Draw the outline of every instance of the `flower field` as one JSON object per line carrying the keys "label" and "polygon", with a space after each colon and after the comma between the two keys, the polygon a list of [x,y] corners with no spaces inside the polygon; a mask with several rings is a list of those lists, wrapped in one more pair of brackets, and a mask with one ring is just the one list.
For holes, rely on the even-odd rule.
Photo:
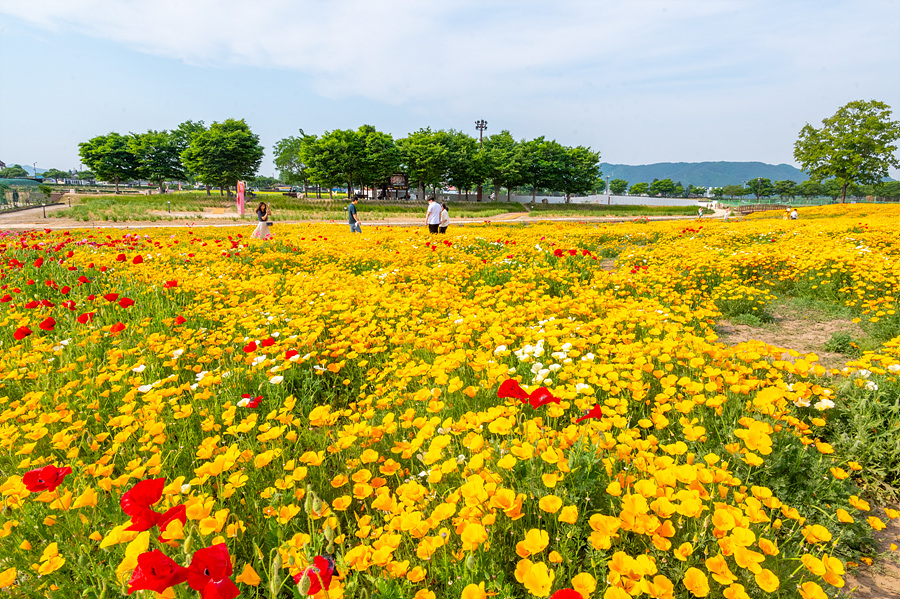
{"label": "flower field", "polygon": [[[455,227],[444,237],[406,228],[371,228],[354,237],[346,225],[284,225],[272,241],[249,240],[250,228],[38,231],[0,236],[0,590],[8,597],[264,597],[529,598],[835,597],[852,562],[873,556],[873,533],[900,512],[875,513],[873,500],[900,487],[900,321],[897,311],[900,247],[897,207],[823,207],[806,220],[688,221],[589,225],[572,223]],[[827,371],[812,355],[751,341],[731,347],[717,341],[715,323],[728,316],[770,314],[774,300],[792,297],[812,298],[850,308],[877,347],[840,370]]]}

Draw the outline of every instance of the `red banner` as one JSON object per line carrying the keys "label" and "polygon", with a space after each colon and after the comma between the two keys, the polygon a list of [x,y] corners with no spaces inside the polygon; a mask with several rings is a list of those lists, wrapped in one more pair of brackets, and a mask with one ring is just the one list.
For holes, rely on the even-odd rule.
{"label": "red banner", "polygon": [[245,212],[245,181],[237,181],[237,209],[240,216],[243,217]]}

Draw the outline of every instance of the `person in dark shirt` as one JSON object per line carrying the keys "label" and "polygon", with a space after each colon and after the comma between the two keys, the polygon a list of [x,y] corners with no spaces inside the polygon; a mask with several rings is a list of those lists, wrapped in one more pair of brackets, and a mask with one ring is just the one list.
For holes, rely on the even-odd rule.
{"label": "person in dark shirt", "polygon": [[351,203],[348,207],[349,221],[351,232],[361,233],[361,223],[359,219],[356,205],[358,201],[358,197],[354,197]]}

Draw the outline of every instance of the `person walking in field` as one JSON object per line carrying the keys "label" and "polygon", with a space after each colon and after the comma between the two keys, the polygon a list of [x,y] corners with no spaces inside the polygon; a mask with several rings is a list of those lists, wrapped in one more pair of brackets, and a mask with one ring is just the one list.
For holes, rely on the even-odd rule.
{"label": "person walking in field", "polygon": [[791,213],[790,215],[790,219],[793,220],[797,220],[798,216],[798,213],[796,208],[794,208]]}
{"label": "person walking in field", "polygon": [[348,207],[349,221],[351,232],[361,233],[361,222],[359,219],[356,205],[358,201],[358,197],[354,197]]}
{"label": "person walking in field", "polygon": [[428,206],[426,214],[426,223],[430,233],[438,233],[439,231],[441,206],[435,202],[434,197],[433,196],[428,198]]}
{"label": "person walking in field", "polygon": [[439,233],[445,234],[448,226],[449,226],[449,214],[448,209],[446,203],[443,203],[441,206],[439,228]]}
{"label": "person walking in field", "polygon": [[256,211],[258,219],[258,225],[251,235],[251,238],[258,239],[266,239],[273,236],[270,228],[273,223],[269,218],[274,214],[265,202],[260,202]]}

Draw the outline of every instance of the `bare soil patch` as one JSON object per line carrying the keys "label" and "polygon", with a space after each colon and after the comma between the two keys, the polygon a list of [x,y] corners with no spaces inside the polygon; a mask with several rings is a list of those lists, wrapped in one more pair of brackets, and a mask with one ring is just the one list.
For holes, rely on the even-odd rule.
{"label": "bare soil patch", "polygon": [[880,510],[875,510],[875,515],[888,525],[884,529],[875,533],[876,540],[878,544],[878,555],[873,565],[862,565],[857,569],[848,572],[845,578],[846,583],[842,592],[846,596],[855,599],[884,599],[900,597],[900,551],[892,551],[890,546],[893,542],[896,545],[900,544],[900,519],[891,520]]}
{"label": "bare soil patch", "polygon": [[825,344],[837,333],[846,333],[857,340],[865,337],[865,332],[849,318],[835,316],[835,314],[787,301],[772,306],[773,321],[759,326],[736,323],[726,320],[720,321],[716,328],[720,341],[729,345],[734,345],[752,340],[760,341],[776,347],[786,349],[784,359],[791,359],[786,350],[792,349],[802,354],[815,353],[819,358],[819,363],[826,368],[841,368],[851,357],[844,354],[826,351]]}

